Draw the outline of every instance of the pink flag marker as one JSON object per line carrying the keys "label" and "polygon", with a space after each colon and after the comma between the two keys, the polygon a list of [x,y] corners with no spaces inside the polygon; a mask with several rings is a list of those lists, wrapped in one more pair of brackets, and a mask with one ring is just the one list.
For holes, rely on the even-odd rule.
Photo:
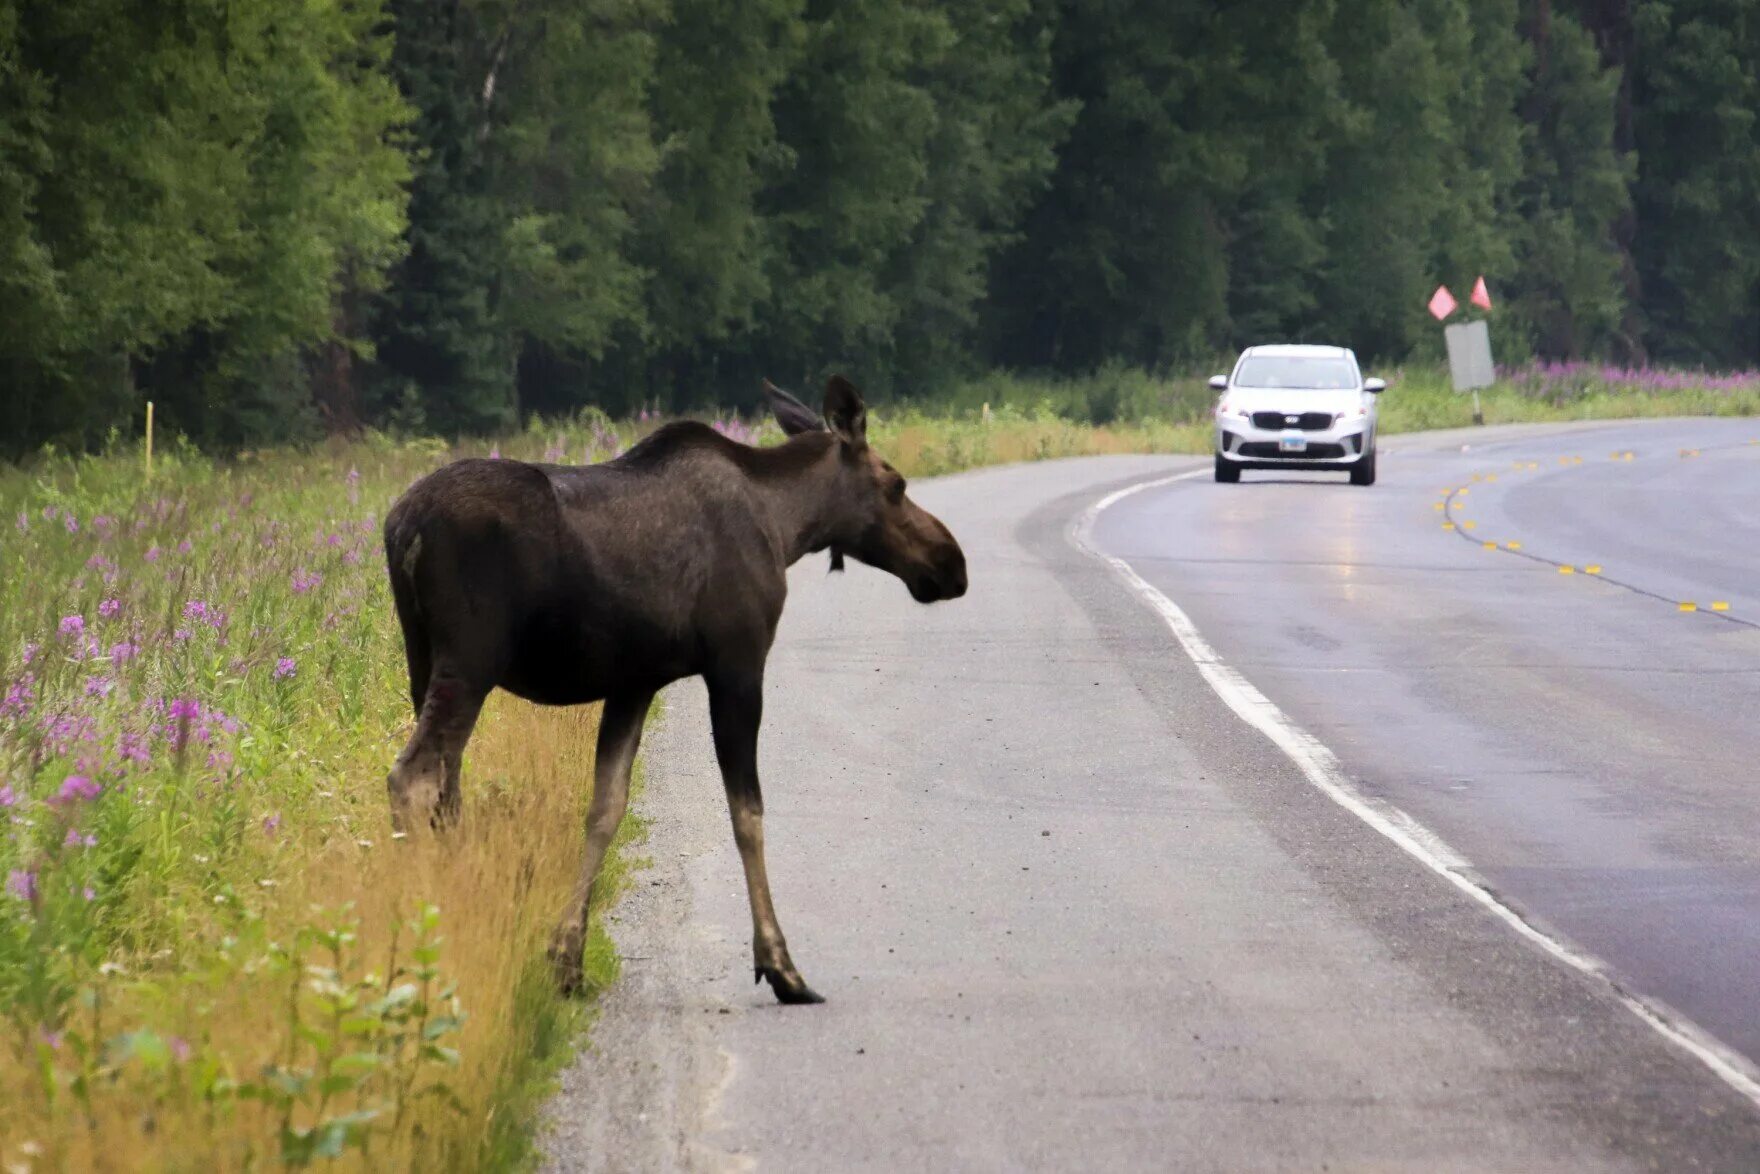
{"label": "pink flag marker", "polygon": [[1477,281],[1470,297],[1472,303],[1486,310],[1491,310],[1492,302],[1483,276],[1481,274]]}
{"label": "pink flag marker", "polygon": [[1445,286],[1439,286],[1428,303],[1429,312],[1440,321],[1446,319],[1457,307],[1458,303]]}

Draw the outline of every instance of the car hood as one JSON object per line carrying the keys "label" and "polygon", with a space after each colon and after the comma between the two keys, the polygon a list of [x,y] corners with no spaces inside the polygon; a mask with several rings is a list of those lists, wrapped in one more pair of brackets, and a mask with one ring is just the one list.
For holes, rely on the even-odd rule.
{"label": "car hood", "polygon": [[1268,411],[1295,413],[1314,411],[1337,413],[1354,412],[1373,399],[1372,394],[1359,390],[1326,390],[1275,388],[1232,388],[1223,395],[1231,410],[1239,409],[1247,412]]}

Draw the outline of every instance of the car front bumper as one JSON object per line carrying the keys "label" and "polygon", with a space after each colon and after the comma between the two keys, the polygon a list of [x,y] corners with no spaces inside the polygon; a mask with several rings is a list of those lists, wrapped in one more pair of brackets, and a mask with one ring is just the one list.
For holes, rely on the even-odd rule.
{"label": "car front bumper", "polygon": [[[1340,423],[1330,428],[1317,430],[1263,429],[1256,427],[1250,419],[1232,416],[1216,422],[1215,443],[1217,456],[1246,468],[1342,468],[1351,466],[1373,448],[1373,425],[1360,418]],[[1301,442],[1301,449],[1288,448],[1287,443],[1291,440]]]}

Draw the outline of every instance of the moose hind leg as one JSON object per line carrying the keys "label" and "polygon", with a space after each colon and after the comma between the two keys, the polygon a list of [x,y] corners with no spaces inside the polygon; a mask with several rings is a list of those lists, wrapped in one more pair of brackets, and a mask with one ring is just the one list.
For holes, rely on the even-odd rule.
{"label": "moose hind leg", "polygon": [[461,806],[462,756],[488,691],[442,669],[431,678],[413,734],[394,765],[387,780],[394,829],[403,833],[424,822],[438,828],[456,824]]}
{"label": "moose hind leg", "polygon": [[606,853],[626,812],[630,774],[653,693],[644,692],[609,696],[602,707],[595,759],[594,788],[588,814],[585,847],[581,869],[567,906],[553,936],[549,956],[558,986],[565,995],[575,993],[583,983],[582,963],[593,887]]}
{"label": "moose hind leg", "polygon": [[761,719],[761,676],[744,676],[711,678],[709,687],[713,736],[727,794],[736,842],[745,872],[752,915],[755,980],[767,980],[779,1001],[785,1004],[809,1004],[825,1002],[807,984],[793,964],[772,903],[764,857],[763,807],[756,760],[757,735]]}

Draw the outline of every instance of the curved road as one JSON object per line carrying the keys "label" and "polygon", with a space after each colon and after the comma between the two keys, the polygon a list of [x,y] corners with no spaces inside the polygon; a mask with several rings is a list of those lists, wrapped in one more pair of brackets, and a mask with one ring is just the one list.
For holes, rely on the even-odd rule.
{"label": "curved road", "polygon": [[[862,568],[828,580],[818,559],[797,567],[771,670],[763,751],[771,877],[794,956],[828,1005],[781,1009],[749,981],[749,921],[697,684],[674,689],[647,746],[651,868],[615,913],[625,972],[556,1104],[551,1169],[1753,1169],[1760,1166],[1760,1113],[1744,1085],[1760,1046],[1760,605],[1760,423],[1694,420],[1442,433],[1384,441],[1381,485],[1365,491],[1328,476],[1260,474],[1220,487],[1191,459],[1105,458],[989,470],[925,483],[912,494],[949,523],[968,551],[973,590],[962,602],[919,609],[895,582]],[[1317,788],[1298,763],[1227,705],[1143,593],[1170,599],[1220,658],[1337,758],[1343,786],[1439,836],[1435,851],[1484,888],[1464,892]],[[1196,472],[1116,499],[1086,532],[1110,565],[1073,541],[1075,520],[1117,489]],[[1490,900],[1564,946],[1547,951],[1486,908]],[[1608,982],[1559,960],[1573,948],[1605,963]]]}

